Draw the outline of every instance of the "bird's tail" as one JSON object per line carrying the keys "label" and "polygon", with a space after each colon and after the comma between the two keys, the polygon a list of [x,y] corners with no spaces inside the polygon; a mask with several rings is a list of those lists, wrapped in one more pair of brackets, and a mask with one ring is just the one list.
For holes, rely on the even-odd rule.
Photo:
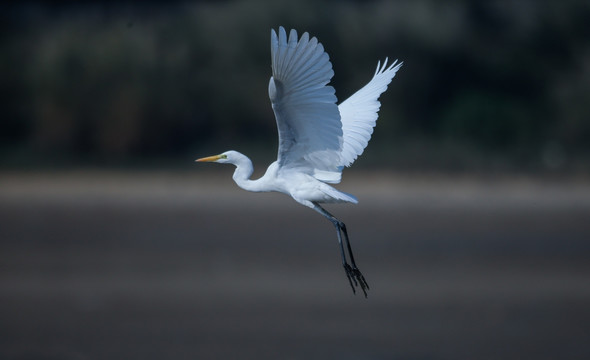
{"label": "bird's tail", "polygon": [[321,191],[323,192],[331,198],[333,199],[333,201],[329,201],[334,203],[343,202],[347,202],[357,204],[358,202],[357,198],[351,194],[346,193],[338,190],[326,184],[326,185],[321,187]]}

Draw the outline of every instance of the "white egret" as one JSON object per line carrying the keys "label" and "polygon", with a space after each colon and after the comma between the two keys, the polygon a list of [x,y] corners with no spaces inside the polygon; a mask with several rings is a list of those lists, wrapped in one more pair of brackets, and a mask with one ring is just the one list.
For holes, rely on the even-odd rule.
{"label": "white egret", "polygon": [[[269,84],[269,95],[277,124],[279,136],[278,159],[269,166],[265,174],[257,180],[249,180],[253,172],[253,165],[249,158],[237,151],[228,151],[218,155],[197,159],[198,162],[230,163],[236,166],[233,179],[239,187],[249,191],[258,192],[276,191],[289,195],[297,202],[313,209],[331,221],[336,228],[344,268],[353,292],[359,285],[366,298],[369,287],[355,262],[345,224],[321,207],[319,203],[358,203],[353,195],[338,191],[327,183],[340,183],[343,167],[350,166],[366,147],[376,124],[380,103],[377,99],[385,90],[402,64],[395,61],[388,66],[387,58],[383,64],[379,62],[374,76],[365,86],[339,105],[333,87],[327,85],[334,74],[328,55],[315,37],[310,38],[306,31],[299,40],[296,30],[291,30],[288,38],[284,28],[280,26],[278,34],[271,29],[271,46],[272,74]],[[344,242],[349,258],[345,254]]]}

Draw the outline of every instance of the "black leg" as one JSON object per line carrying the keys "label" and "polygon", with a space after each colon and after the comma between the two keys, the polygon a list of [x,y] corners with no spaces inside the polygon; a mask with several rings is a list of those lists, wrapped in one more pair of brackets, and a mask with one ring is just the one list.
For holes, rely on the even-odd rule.
{"label": "black leg", "polygon": [[360,285],[366,298],[367,296],[367,290],[369,290],[369,286],[364,277],[356,265],[354,258],[353,253],[350,242],[348,236],[345,224],[342,222],[340,222],[340,229],[343,233],[352,266],[353,279],[354,277],[356,285],[356,279]]}
{"label": "black leg", "polygon": [[[356,290],[355,287],[360,286],[366,298],[367,296],[367,290],[369,290],[369,286],[364,277],[356,265],[347,232],[345,224],[324,209],[318,204],[314,202],[314,209],[332,222],[337,231],[337,235],[340,247],[343,266],[354,294],[356,294]],[[352,266],[348,264],[345,253],[344,246],[345,241],[348,254]],[[342,235],[345,238],[343,243]]]}
{"label": "black leg", "polygon": [[[339,227],[335,224],[336,228],[338,241],[340,246],[342,262],[342,264],[344,268],[349,282],[353,292],[354,293],[356,294],[356,291],[355,286],[358,286],[354,277],[352,274],[352,269],[348,263],[347,264],[342,238],[341,231]],[[353,282],[354,280],[354,284],[353,286]]]}

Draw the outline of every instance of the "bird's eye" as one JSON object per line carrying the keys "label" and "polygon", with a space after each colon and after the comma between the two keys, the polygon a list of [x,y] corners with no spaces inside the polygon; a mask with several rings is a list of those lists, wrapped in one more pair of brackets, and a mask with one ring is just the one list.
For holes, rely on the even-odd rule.
{"label": "bird's eye", "polygon": [[219,158],[223,159],[227,159],[227,155],[223,154],[219,156],[221,157]]}

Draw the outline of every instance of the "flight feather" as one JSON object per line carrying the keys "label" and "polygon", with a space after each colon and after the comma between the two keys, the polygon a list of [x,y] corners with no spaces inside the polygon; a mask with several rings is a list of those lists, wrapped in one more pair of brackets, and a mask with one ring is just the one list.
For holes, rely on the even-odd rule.
{"label": "flight feather", "polygon": [[342,125],[333,87],[327,85],[334,74],[328,55],[315,37],[311,38],[305,32],[299,40],[295,30],[291,30],[288,38],[284,28],[280,26],[278,34],[272,29],[271,40],[272,76],[269,82],[269,95],[276,118],[279,135],[278,163],[282,170],[293,169],[305,172],[325,182],[336,183],[340,181],[341,173],[341,155],[343,140]]}

